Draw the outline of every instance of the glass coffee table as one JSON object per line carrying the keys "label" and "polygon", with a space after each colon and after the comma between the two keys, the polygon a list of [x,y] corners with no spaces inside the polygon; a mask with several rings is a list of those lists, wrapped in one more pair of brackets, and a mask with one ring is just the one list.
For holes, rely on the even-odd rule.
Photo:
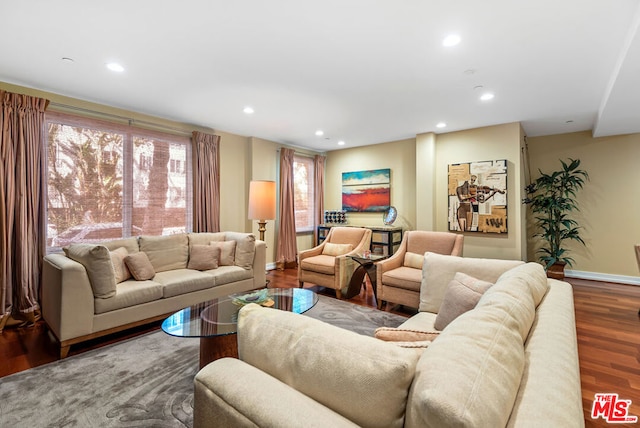
{"label": "glass coffee table", "polygon": [[270,288],[238,293],[193,305],[177,312],[164,320],[161,328],[167,334],[178,337],[185,337],[200,338],[200,369],[211,361],[224,357],[238,357],[237,346],[237,319],[239,311],[244,304],[256,303],[276,309],[298,313],[303,313],[312,308],[318,301],[318,295],[309,289],[291,288]]}

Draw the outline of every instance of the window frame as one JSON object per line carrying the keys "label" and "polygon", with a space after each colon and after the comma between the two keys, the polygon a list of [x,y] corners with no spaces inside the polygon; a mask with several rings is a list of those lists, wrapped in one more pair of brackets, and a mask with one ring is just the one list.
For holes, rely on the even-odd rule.
{"label": "window frame", "polygon": [[[44,167],[45,211],[46,230],[49,230],[49,200],[48,196],[49,186],[49,163],[48,154],[49,124],[54,123],[74,127],[79,127],[123,135],[123,147],[122,160],[123,164],[122,183],[122,216],[123,238],[131,236],[129,232],[132,228],[132,220],[134,207],[133,194],[133,171],[134,167],[133,156],[133,142],[135,138],[143,138],[162,141],[171,144],[177,144],[185,147],[185,159],[181,168],[185,171],[186,180],[185,185],[186,197],[185,204],[185,233],[192,232],[193,218],[192,140],[187,136],[147,129],[127,124],[122,124],[106,120],[55,111],[45,113],[43,145],[45,154]],[[49,236],[47,236],[47,253],[61,250],[61,247],[49,246]],[[172,168],[169,161],[168,169]]]}

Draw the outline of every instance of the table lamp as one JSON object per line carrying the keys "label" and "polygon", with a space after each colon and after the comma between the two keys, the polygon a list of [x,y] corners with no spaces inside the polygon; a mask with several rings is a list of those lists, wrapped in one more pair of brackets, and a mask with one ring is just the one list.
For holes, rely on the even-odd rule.
{"label": "table lamp", "polygon": [[260,240],[264,241],[264,234],[266,230],[266,221],[275,219],[276,209],[276,181],[255,180],[250,182],[248,217],[251,220],[258,220],[260,237]]}

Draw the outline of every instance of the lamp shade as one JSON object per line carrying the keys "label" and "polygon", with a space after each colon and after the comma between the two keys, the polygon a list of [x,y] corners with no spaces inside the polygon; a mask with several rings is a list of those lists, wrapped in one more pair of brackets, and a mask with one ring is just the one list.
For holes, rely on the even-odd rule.
{"label": "lamp shade", "polygon": [[249,197],[248,219],[263,220],[275,219],[276,209],[276,183],[273,181],[256,180],[250,182]]}

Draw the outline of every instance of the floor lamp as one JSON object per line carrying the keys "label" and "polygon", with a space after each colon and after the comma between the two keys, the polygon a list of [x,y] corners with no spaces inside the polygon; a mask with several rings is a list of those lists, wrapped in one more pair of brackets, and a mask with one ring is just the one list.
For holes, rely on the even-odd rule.
{"label": "floor lamp", "polygon": [[258,220],[260,240],[264,241],[264,234],[266,230],[266,221],[275,219],[276,209],[276,183],[273,181],[255,180],[250,182],[248,217],[251,220]]}

